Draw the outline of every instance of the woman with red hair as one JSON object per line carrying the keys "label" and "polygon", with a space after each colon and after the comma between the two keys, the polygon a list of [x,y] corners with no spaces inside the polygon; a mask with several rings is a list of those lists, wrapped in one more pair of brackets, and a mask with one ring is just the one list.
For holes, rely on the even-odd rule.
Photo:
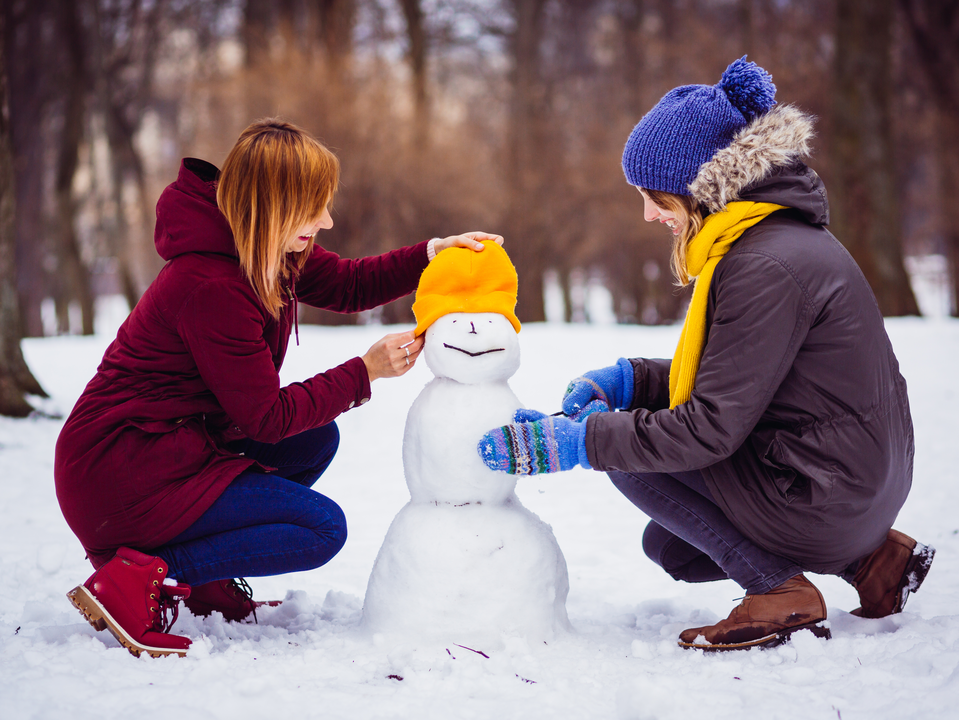
{"label": "woman with red hair", "polygon": [[63,428],[56,447],[55,474],[57,494],[64,515],[97,571],[67,595],[96,628],[110,630],[133,654],[185,654],[191,640],[169,632],[180,599],[196,614],[220,613],[235,621],[253,615],[257,606],[242,576],[265,576],[315,568],[328,562],[346,542],[346,519],[336,503],[310,488],[329,465],[339,445],[335,417],[370,400],[372,380],[403,375],[414,365],[423,341],[411,332],[386,335],[364,354],[301,382],[281,388],[279,374],[300,302],[346,314],[374,308],[415,291],[421,272],[436,253],[455,245],[482,251],[481,240],[502,238],[478,232],[439,238],[360,260],[343,259],[314,243],[316,232],[334,225],[328,208],[338,185],[339,161],[327,148],[298,127],[278,120],[263,120],[245,129],[220,170],[201,159],[184,159],[177,180],[165,189],[157,204],[156,247],[166,264],[121,328]]}

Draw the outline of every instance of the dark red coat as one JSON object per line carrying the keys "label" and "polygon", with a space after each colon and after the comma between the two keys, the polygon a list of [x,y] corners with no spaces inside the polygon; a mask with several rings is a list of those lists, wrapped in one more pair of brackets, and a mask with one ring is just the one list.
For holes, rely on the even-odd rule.
{"label": "dark red coat", "polygon": [[[288,303],[277,322],[266,312],[240,269],[231,230],[216,204],[216,168],[203,160],[185,159],[176,182],[167,187],[157,204],[156,247],[167,263],[122,326],[62,430],[57,443],[55,465],[56,490],[63,514],[96,566],[106,562],[121,545],[147,550],[166,543],[196,521],[234,478],[254,462],[225,450],[225,443],[243,436],[269,443],[326,423],[370,398],[370,382],[359,356],[305,381],[280,388],[279,374],[294,320],[294,303]],[[343,313],[373,308],[412,292],[427,261],[426,242],[370,258],[348,261],[316,245],[294,288],[298,301]]]}

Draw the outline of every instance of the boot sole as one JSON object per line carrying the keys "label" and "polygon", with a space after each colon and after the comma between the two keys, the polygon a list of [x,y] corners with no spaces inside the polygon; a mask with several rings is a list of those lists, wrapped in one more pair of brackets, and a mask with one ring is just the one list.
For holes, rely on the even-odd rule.
{"label": "boot sole", "polygon": [[152,657],[175,655],[182,657],[186,655],[187,649],[182,650],[149,646],[138,642],[128,635],[96,598],[82,585],[68,592],[67,597],[93,627],[98,631],[109,630],[118,641],[122,645],[138,658],[142,652],[146,652]]}
{"label": "boot sole", "polygon": [[793,633],[803,630],[810,630],[816,637],[830,640],[832,636],[829,628],[823,624],[825,620],[786,629],[757,639],[749,642],[730,644],[706,644],[686,643],[678,640],[678,645],[683,648],[700,650],[706,652],[719,652],[741,650],[748,650],[752,648],[772,648],[786,643],[790,640]]}

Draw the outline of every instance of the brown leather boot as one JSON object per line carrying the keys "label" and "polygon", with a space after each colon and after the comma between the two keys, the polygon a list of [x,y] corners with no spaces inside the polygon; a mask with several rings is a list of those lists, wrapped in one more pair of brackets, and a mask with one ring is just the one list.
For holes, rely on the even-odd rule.
{"label": "brown leather boot", "polygon": [[815,636],[830,639],[830,629],[823,624],[827,615],[824,600],[818,589],[801,574],[795,576],[781,585],[766,593],[746,596],[727,618],[713,625],[684,630],[680,635],[679,646],[686,648],[694,648],[709,651],[746,649],[754,647],[772,647],[785,643],[793,632],[804,629],[810,629]]}
{"label": "brown leather boot", "polygon": [[869,618],[879,618],[901,612],[910,593],[917,590],[927,575],[936,549],[919,543],[901,532],[890,529],[887,538],[879,548],[862,560],[852,583],[858,592],[861,606],[853,611],[853,615]]}

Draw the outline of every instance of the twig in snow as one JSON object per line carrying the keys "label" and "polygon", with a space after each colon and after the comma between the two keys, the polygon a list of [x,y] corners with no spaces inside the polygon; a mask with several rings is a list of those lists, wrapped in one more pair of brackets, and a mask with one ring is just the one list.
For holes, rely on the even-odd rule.
{"label": "twig in snow", "polygon": [[453,644],[462,648],[478,654],[487,659],[489,659],[488,655],[481,651],[477,650],[458,644]]}

